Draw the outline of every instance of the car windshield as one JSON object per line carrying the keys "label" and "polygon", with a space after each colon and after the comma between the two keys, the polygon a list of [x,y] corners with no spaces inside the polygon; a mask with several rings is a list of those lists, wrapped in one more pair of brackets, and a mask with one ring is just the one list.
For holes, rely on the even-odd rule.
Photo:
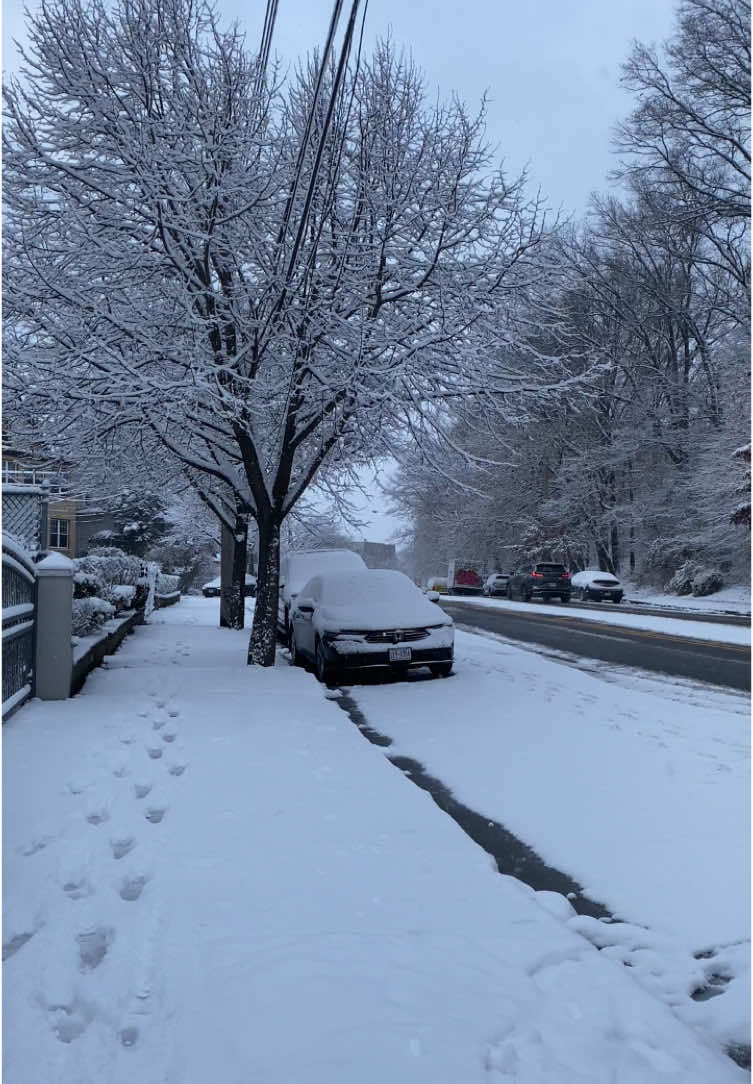
{"label": "car windshield", "polygon": [[321,577],[321,600],[324,605],[335,606],[355,606],[368,610],[376,606],[380,608],[388,606],[392,603],[418,599],[423,600],[423,595],[407,576],[401,573],[387,570],[366,570],[328,574]]}
{"label": "car windshield", "polygon": [[565,570],[564,565],[551,563],[540,563],[536,565],[536,570],[542,573],[551,573],[562,574]]}

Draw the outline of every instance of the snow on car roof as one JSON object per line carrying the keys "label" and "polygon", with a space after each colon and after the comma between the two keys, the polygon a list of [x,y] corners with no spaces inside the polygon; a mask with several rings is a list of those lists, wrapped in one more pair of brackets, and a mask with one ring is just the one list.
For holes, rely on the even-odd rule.
{"label": "snow on car roof", "polygon": [[305,584],[300,596],[315,593],[328,621],[345,623],[346,627],[365,629],[400,627],[423,627],[429,625],[452,624],[451,619],[422,593],[406,575],[397,571],[362,569],[318,574]]}
{"label": "snow on car roof", "polygon": [[611,584],[618,584],[620,581],[613,575],[607,572],[596,569],[588,569],[577,573],[572,578],[572,582],[577,586],[585,586],[597,580],[605,581]]}

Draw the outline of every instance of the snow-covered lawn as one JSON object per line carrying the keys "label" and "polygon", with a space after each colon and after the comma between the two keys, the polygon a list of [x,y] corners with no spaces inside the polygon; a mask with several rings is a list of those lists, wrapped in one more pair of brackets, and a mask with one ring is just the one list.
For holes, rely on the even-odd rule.
{"label": "snow-covered lawn", "polygon": [[[501,1083],[536,1084],[714,1084],[749,1077],[621,965],[581,936],[564,899],[534,892],[493,870],[489,858],[361,736],[311,676],[283,664],[268,672],[244,666],[247,634],[216,629],[217,601],[184,597],[180,605],[154,613],[73,701],[26,705],[4,727],[4,1079],[15,1084],[249,1084]],[[545,743],[560,729],[585,751],[580,777],[569,779],[570,794],[588,786],[597,764],[587,742],[603,710],[595,684],[576,691],[573,709],[551,693],[561,691],[549,667],[527,695],[504,660],[510,651],[460,635],[463,677],[362,691],[385,727],[392,704],[395,728],[407,733],[404,711],[413,702],[417,745],[425,746],[432,711],[438,750],[462,749],[494,729],[474,717],[495,687],[497,730],[535,697],[549,726],[529,722]],[[565,817],[563,788],[544,791],[532,733],[516,765],[537,793],[535,825]],[[725,866],[738,845],[714,839],[715,854],[703,855],[709,833],[699,838],[693,862],[706,860],[706,893],[740,888]],[[719,710],[720,760],[729,765],[729,816],[737,818],[736,713]],[[737,909],[719,899],[707,924],[699,924],[696,900],[677,937],[737,928]],[[666,785],[681,799],[697,736],[694,723],[685,755],[667,753]],[[710,764],[695,758],[710,806],[723,801]],[[613,834],[606,812],[594,809],[587,831]],[[664,731],[656,721],[625,718],[624,728]],[[453,739],[446,711],[454,702]],[[615,927],[596,923],[604,937]],[[642,839],[640,823],[629,845]]]}
{"label": "snow-covered lawn", "polygon": [[476,597],[445,596],[450,603],[463,605],[469,608],[478,607],[509,612],[513,611],[532,617],[544,615],[559,617],[574,617],[580,620],[619,627],[639,629],[675,636],[716,642],[749,645],[751,641],[751,631],[749,627],[699,621],[685,621],[678,618],[620,612],[618,605],[614,605],[613,609],[591,610],[559,604],[531,603]]}
{"label": "snow-covered lawn", "polygon": [[[688,1021],[728,1042],[749,1042],[749,699],[740,694],[726,694],[681,682],[618,675],[607,665],[594,665],[592,674],[491,638],[457,632],[455,675],[449,681],[354,687],[351,691],[372,727],[394,739],[390,754],[414,757],[452,789],[458,799],[482,815],[501,822],[551,864],[577,878],[589,896],[606,904],[624,924],[607,926],[584,917],[569,922],[599,944],[614,943],[614,955],[632,965],[635,975]],[[735,976],[720,996],[697,1002],[688,996],[712,975]]]}
{"label": "snow-covered lawn", "polygon": [[625,583],[626,601],[644,603],[651,606],[659,606],[690,611],[714,613],[730,612],[751,615],[751,589],[746,586],[734,586],[724,587],[712,595],[703,597],[683,596],[663,593]]}

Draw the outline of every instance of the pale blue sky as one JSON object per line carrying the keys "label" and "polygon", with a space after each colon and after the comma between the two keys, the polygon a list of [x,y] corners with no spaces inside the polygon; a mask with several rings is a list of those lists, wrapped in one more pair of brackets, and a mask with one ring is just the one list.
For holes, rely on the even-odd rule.
{"label": "pale blue sky", "polygon": [[[610,163],[609,138],[613,123],[629,109],[629,97],[618,88],[619,67],[629,51],[631,40],[662,41],[671,31],[676,0],[528,0],[528,4],[505,0],[464,0],[460,4],[444,0],[369,0],[366,35],[370,41],[391,29],[395,41],[411,49],[432,90],[437,87],[444,96],[454,89],[470,104],[477,103],[485,90],[490,91],[488,134],[514,173],[530,162],[531,177],[554,205],[579,214],[584,209],[590,191],[603,187]],[[281,57],[292,59],[324,40],[332,0],[280,0],[274,48]],[[266,6],[262,0],[219,0],[218,11],[247,30],[250,45],[257,47]],[[23,35],[22,5],[14,1],[3,4],[3,61],[6,72],[17,67],[17,58],[12,39]]]}
{"label": "pale blue sky", "polygon": [[[614,123],[630,109],[630,98],[619,86],[620,65],[628,53],[633,39],[659,43],[671,34],[676,0],[528,0],[527,4],[508,0],[464,0],[460,4],[444,0],[370,0],[367,17],[367,44],[390,30],[395,41],[411,50],[432,91],[445,96],[454,90],[471,105],[489,90],[488,135],[513,174],[528,164],[532,183],[540,188],[552,206],[580,216],[591,192],[607,187],[606,175],[611,165],[610,134]],[[332,0],[280,0],[273,51],[290,61],[324,40]],[[247,31],[250,46],[257,47],[266,9],[263,0],[219,0],[218,9],[229,20],[237,20]],[[3,62],[5,71],[15,71],[18,61],[12,38],[23,37],[23,8],[16,1],[3,4]],[[370,539],[386,541],[395,525],[381,509],[385,501],[376,493],[373,500],[364,501],[364,514],[371,517]]]}

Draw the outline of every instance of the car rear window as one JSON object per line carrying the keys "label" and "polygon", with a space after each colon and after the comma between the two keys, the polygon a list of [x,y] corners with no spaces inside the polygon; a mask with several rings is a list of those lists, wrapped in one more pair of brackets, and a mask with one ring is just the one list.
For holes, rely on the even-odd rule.
{"label": "car rear window", "polygon": [[565,567],[561,564],[540,563],[536,565],[536,570],[543,573],[554,573],[561,574],[565,572]]}

